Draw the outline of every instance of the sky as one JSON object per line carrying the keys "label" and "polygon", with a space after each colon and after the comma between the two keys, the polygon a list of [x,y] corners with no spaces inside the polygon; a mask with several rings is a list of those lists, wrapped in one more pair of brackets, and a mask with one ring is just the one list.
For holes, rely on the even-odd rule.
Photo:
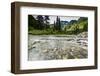
{"label": "sky", "polygon": [[[68,21],[68,22],[72,20],[77,20],[81,17],[69,16],[58,16],[59,17],[61,21]],[[51,16],[49,17],[50,19],[50,24],[51,24],[55,23],[53,22],[57,20],[56,19],[57,16]]]}
{"label": "sky", "polygon": [[[59,17],[61,21],[68,21],[68,22],[72,20],[77,20],[81,17],[77,16],[58,16]],[[51,24],[55,23],[53,22],[56,21],[57,16],[50,16],[49,17],[50,21],[49,19],[50,24]],[[36,18],[37,16],[38,15],[34,15],[32,16]]]}

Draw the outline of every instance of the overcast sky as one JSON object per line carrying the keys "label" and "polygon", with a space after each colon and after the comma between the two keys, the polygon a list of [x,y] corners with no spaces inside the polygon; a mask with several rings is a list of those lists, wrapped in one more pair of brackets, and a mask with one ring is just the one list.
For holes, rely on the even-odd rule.
{"label": "overcast sky", "polygon": [[[59,16],[60,20],[63,21],[68,21],[68,22],[72,20],[77,20],[81,17],[68,16]],[[49,17],[50,19],[50,24],[51,24],[55,23],[53,22],[56,21],[56,17],[58,16],[51,16]]]}
{"label": "overcast sky", "polygon": [[[68,21],[68,22],[72,20],[77,20],[81,17],[75,16],[58,16],[59,17],[61,21]],[[51,24],[55,23],[53,22],[56,21],[57,16],[50,16],[49,17],[50,21],[49,19],[50,24]],[[32,15],[36,18],[38,16],[36,15]]]}

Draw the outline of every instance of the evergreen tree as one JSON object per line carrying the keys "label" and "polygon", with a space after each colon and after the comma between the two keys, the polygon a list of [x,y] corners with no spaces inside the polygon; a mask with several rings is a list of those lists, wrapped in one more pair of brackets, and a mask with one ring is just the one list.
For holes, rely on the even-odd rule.
{"label": "evergreen tree", "polygon": [[56,21],[56,25],[55,29],[58,30],[59,24],[59,19],[57,15]]}
{"label": "evergreen tree", "polygon": [[44,27],[44,19],[42,15],[38,15],[37,18],[37,25],[38,29],[43,29]]}
{"label": "evergreen tree", "polygon": [[56,24],[54,20],[54,23],[53,30],[57,29],[56,28]]}
{"label": "evergreen tree", "polygon": [[74,34],[78,34],[79,32],[79,26],[77,25],[75,25],[74,30]]}
{"label": "evergreen tree", "polygon": [[83,30],[84,31],[88,31],[88,23],[86,23],[85,25],[84,23]]}
{"label": "evergreen tree", "polygon": [[59,29],[57,30],[61,31],[61,24],[60,17],[58,21],[59,25]]}
{"label": "evergreen tree", "polygon": [[56,21],[56,25],[55,29],[59,31],[61,30],[61,24],[60,19],[57,15]]}
{"label": "evergreen tree", "polygon": [[36,28],[36,23],[37,23],[35,18],[31,15],[28,15],[28,24],[29,30],[35,28]]}
{"label": "evergreen tree", "polygon": [[45,15],[47,16],[44,16],[45,27],[46,29],[49,28],[49,21],[47,20],[51,20],[49,18],[49,16]]}

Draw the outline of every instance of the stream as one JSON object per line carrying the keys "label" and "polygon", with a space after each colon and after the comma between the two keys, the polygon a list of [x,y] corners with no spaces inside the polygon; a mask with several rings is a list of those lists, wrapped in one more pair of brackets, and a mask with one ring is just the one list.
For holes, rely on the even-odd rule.
{"label": "stream", "polygon": [[29,61],[38,60],[51,60],[66,59],[80,59],[87,58],[88,56],[88,38],[76,37],[78,36],[72,35],[39,35],[41,36],[37,35],[28,35],[28,59]]}

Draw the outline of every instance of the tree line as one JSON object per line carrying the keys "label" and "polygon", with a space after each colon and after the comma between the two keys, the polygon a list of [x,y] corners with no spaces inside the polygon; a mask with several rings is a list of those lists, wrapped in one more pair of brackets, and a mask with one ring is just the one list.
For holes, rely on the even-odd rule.
{"label": "tree line", "polygon": [[[34,16],[32,15],[28,15],[28,30],[31,31],[32,34],[76,34],[83,32],[88,31],[88,18],[85,17],[81,17],[77,20],[72,20],[68,22],[69,21],[61,21],[60,17],[58,16],[56,16],[56,18],[54,22],[53,23],[52,25],[50,22],[50,17],[47,15],[43,15],[45,16],[41,15]],[[67,22],[67,25],[66,23],[64,24],[61,23],[63,22]],[[37,30],[37,33],[36,32]]]}
{"label": "tree line", "polygon": [[44,30],[52,28],[53,30],[57,30],[60,31],[61,29],[61,24],[60,17],[57,16],[56,18],[56,22],[55,20],[53,25],[51,25],[49,21],[50,19],[48,15],[44,16],[40,15],[37,15],[35,19],[34,16],[30,15],[28,15],[28,21],[29,31],[31,28],[39,30]]}

